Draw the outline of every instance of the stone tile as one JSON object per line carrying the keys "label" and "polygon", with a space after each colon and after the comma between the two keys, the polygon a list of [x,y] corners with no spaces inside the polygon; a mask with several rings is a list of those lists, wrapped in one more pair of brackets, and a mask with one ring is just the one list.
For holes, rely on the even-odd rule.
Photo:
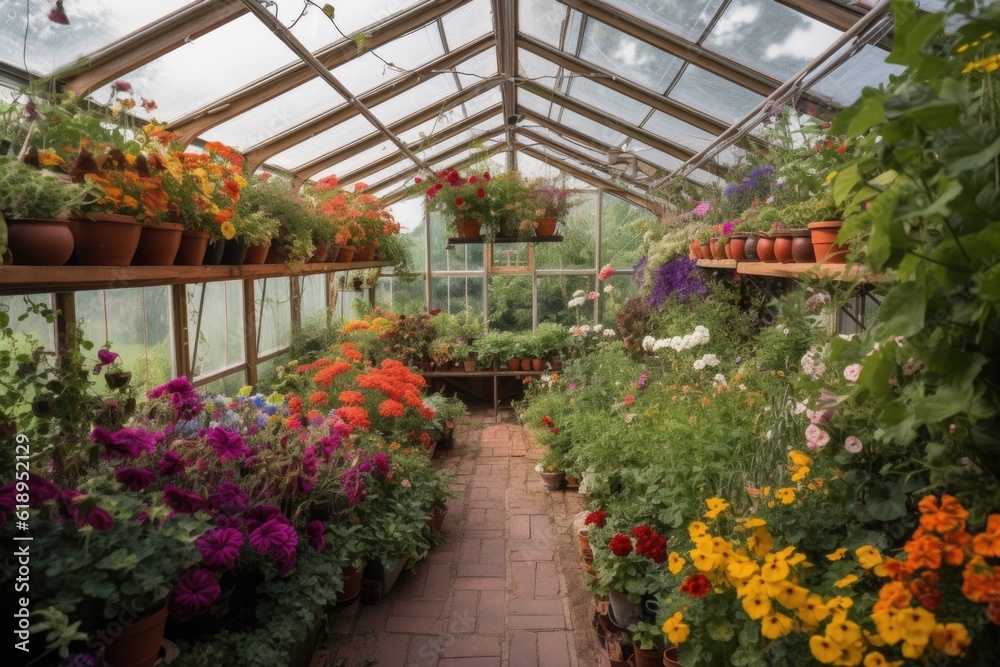
{"label": "stone tile", "polygon": [[395,633],[422,634],[439,634],[443,632],[444,624],[440,618],[436,617],[410,616],[391,616],[386,620],[385,631]]}
{"label": "stone tile", "polygon": [[509,663],[511,667],[537,667],[539,663],[537,657],[537,633],[520,631],[511,632],[509,643]]}
{"label": "stone tile", "polygon": [[[564,615],[561,614],[557,616],[547,615],[534,615],[512,616],[507,619],[508,627],[512,630],[531,630],[562,629],[566,629],[566,621]],[[390,623],[393,621],[390,617]]]}
{"label": "stone tile", "polygon": [[438,667],[442,648],[442,641],[441,637],[426,636],[417,636],[410,639],[406,663],[406,667]]}
{"label": "stone tile", "polygon": [[569,632],[546,632],[538,634],[538,643],[539,663],[547,667],[570,667],[576,663],[571,653],[575,652],[573,637]]}
{"label": "stone tile", "polygon": [[536,568],[536,564],[532,562],[518,562],[511,565],[511,590],[515,595],[525,597],[531,597],[535,595]]}
{"label": "stone tile", "polygon": [[[464,534],[465,537],[471,539],[480,539],[484,540],[493,539],[502,539],[504,535],[504,530],[497,528],[467,528]],[[448,519],[451,517],[446,517],[446,526]]]}
{"label": "stone tile", "polygon": [[423,598],[428,599],[446,599],[451,589],[452,578],[451,573],[451,565],[443,563],[436,563],[428,566],[425,585],[423,593]]}
{"label": "stone tile", "polygon": [[447,658],[443,659],[438,663],[439,667],[501,667],[501,660],[500,656],[493,656],[491,657],[475,657]]}
{"label": "stone tile", "polygon": [[476,632],[482,635],[502,634],[505,628],[504,617],[505,595],[503,590],[485,590],[480,593],[480,599],[478,610]]}
{"label": "stone tile", "polygon": [[560,587],[560,583],[559,574],[553,562],[538,562],[536,566],[536,573],[534,597],[554,597],[559,595]]}
{"label": "stone tile", "polygon": [[547,549],[526,549],[528,550],[513,551],[510,556],[510,560],[514,562],[533,561],[551,561],[554,557],[554,551]]}
{"label": "stone tile", "polygon": [[525,515],[512,515],[509,520],[510,540],[529,540],[531,536],[530,527],[530,515]]}
{"label": "stone tile", "polygon": [[505,579],[502,577],[463,577],[455,580],[452,585],[457,590],[503,591],[505,586]]}
{"label": "stone tile", "polygon": [[445,605],[445,600],[437,600],[417,601],[397,599],[390,600],[391,616],[408,616],[437,618],[443,615]]}
{"label": "stone tile", "polygon": [[504,577],[506,573],[506,565],[501,563],[460,563],[458,567],[458,577]]}
{"label": "stone tile", "polygon": [[502,540],[482,540],[479,558],[479,562],[483,563],[500,564],[504,564],[508,561],[505,544]]}
{"label": "stone tile", "polygon": [[461,637],[452,637],[446,642],[442,656],[444,658],[501,656],[501,637],[473,635]]}
{"label": "stone tile", "polygon": [[454,594],[447,631],[451,634],[467,634],[475,631],[476,623],[476,617],[478,612],[479,592],[472,590],[457,590]]}
{"label": "stone tile", "polygon": [[511,598],[508,603],[508,612],[510,616],[519,615],[538,615],[563,616],[565,611],[562,599]]}
{"label": "stone tile", "polygon": [[376,664],[380,667],[408,667],[407,660],[410,636],[399,634],[393,634],[385,637],[380,640],[376,656],[377,660]]}

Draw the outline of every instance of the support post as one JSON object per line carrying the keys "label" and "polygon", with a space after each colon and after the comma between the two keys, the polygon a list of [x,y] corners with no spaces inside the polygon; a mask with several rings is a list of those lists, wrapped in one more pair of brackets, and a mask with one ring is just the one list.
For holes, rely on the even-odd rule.
{"label": "support post", "polygon": [[189,336],[187,318],[186,285],[182,284],[171,285],[171,301],[173,320],[173,347],[176,376],[186,376],[193,381],[191,370],[192,366],[189,354]]}
{"label": "support post", "polygon": [[258,370],[257,366],[258,352],[257,317],[256,316],[254,279],[243,280],[244,339],[245,355],[247,366],[247,384],[256,388],[258,381]]}

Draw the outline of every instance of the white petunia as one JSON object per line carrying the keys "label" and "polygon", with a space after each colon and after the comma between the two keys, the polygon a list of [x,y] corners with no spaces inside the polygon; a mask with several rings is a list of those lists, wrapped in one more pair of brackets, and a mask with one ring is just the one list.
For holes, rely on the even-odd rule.
{"label": "white petunia", "polygon": [[597,324],[593,326],[593,330],[596,334],[602,331],[604,327],[600,324]]}
{"label": "white petunia", "polygon": [[575,308],[581,306],[586,303],[586,299],[585,295],[580,297],[576,297],[572,299],[568,302],[568,307]]}
{"label": "white petunia", "polygon": [[606,337],[612,337],[616,336],[616,332],[612,329],[605,329],[602,334]]}
{"label": "white petunia", "polygon": [[573,295],[575,297],[586,296],[587,292],[584,290],[576,290]]}
{"label": "white petunia", "polygon": [[693,368],[696,370],[703,370],[705,367],[705,363],[703,359],[697,359],[693,364]]}

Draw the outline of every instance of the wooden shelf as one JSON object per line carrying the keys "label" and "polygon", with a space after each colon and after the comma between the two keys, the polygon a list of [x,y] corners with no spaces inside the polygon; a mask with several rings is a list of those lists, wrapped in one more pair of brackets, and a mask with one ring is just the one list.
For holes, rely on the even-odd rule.
{"label": "wooden shelf", "polygon": [[[564,238],[560,235],[554,235],[550,236],[537,236],[524,240],[514,237],[496,237],[492,243],[496,244],[529,243],[539,243],[562,242]],[[447,238],[447,245],[480,244],[485,244],[484,238],[482,236],[475,238],[469,238],[451,237]]]}
{"label": "wooden shelf", "polygon": [[254,279],[290,276],[302,276],[392,266],[391,262],[377,261],[343,263],[301,264],[292,269],[283,264],[149,267],[145,266],[114,267],[98,266],[64,266],[54,267],[32,266],[0,266],[0,295],[10,295],[122,288]]}
{"label": "wooden shelf", "polygon": [[781,263],[727,260],[699,260],[697,263],[699,267],[715,269],[734,270],[740,274],[780,278],[789,278],[798,279],[811,276],[820,277],[828,277],[838,280],[851,281],[861,277],[868,282],[879,282],[879,277],[868,274],[864,267],[853,265],[849,267],[843,264],[799,263]]}

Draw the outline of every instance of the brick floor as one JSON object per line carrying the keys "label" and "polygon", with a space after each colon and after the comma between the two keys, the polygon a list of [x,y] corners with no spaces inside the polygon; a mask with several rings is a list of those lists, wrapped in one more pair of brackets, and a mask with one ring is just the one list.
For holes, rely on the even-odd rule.
{"label": "brick floor", "polygon": [[444,528],[447,540],[412,572],[404,573],[395,587],[377,606],[356,605],[340,611],[332,621],[327,666],[356,667],[375,664],[379,667],[591,667],[599,664],[588,620],[593,608],[583,587],[581,569],[575,555],[575,539],[568,527],[572,517],[584,507],[584,499],[573,492],[547,492],[533,470],[542,453],[522,427],[510,422],[494,423],[489,412],[481,411],[458,425],[454,450],[437,455],[442,468],[454,473],[459,498],[451,502]]}

